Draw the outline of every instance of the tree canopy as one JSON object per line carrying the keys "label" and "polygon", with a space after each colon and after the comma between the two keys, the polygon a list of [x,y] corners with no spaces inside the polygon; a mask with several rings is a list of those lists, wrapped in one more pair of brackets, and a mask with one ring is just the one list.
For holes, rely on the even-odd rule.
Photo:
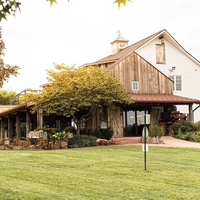
{"label": "tree canopy", "polygon": [[16,76],[20,73],[18,73],[19,67],[15,65],[16,66],[12,66],[8,64],[5,64],[3,59],[4,53],[5,45],[2,39],[1,30],[1,26],[0,29],[0,88],[2,88],[4,82],[9,80],[7,79],[9,79],[11,75]]}
{"label": "tree canopy", "polygon": [[[9,105],[10,103],[11,98],[14,98],[16,96],[16,92],[12,91],[2,90],[0,90],[0,105]],[[11,102],[14,103],[16,102]]]}
{"label": "tree canopy", "polygon": [[128,104],[132,103],[124,88],[118,81],[118,80],[108,75],[108,73],[99,68],[92,67],[82,68],[68,67],[64,65],[55,65],[55,70],[51,70],[47,71],[49,84],[44,85],[42,92],[39,94],[26,94],[26,100],[31,101],[34,105],[33,110],[36,111],[42,109],[45,115],[55,113],[61,115],[68,116],[72,116],[73,120],[77,126],[77,132],[81,121],[84,117],[86,119],[94,114],[95,110],[100,106],[106,106],[109,108],[113,108],[117,104]]}
{"label": "tree canopy", "polygon": [[[2,19],[6,19],[7,15],[11,15],[15,16],[16,11],[19,10],[20,10],[21,2],[17,0],[0,0],[0,22]],[[121,4],[122,4],[126,5],[126,1],[127,2],[132,0],[115,0],[114,4],[115,3],[119,5],[118,6],[119,8]],[[51,5],[54,3],[56,3],[56,0],[47,0],[45,1],[49,1]],[[69,3],[70,0],[68,0]]]}

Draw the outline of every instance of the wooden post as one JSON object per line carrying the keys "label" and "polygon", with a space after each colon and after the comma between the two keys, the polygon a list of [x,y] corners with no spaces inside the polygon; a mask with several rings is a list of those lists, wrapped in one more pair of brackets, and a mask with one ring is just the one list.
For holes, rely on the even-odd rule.
{"label": "wooden post", "polygon": [[8,115],[8,138],[12,138],[13,133],[12,122],[11,115]]}
{"label": "wooden post", "polygon": [[194,115],[192,107],[192,104],[189,104],[189,121],[193,123],[194,123]]}
{"label": "wooden post", "polygon": [[16,135],[18,139],[21,135],[20,134],[20,124],[21,126],[20,117],[20,112],[17,112],[16,117]]}
{"label": "wooden post", "polygon": [[126,137],[128,133],[127,126],[127,110],[124,111],[125,125],[125,132],[123,136],[125,135]]}
{"label": "wooden post", "polygon": [[31,117],[30,112],[27,108],[26,113],[26,133],[27,135],[30,131]]}
{"label": "wooden post", "polygon": [[2,116],[1,123],[1,139],[4,139],[5,137],[5,120]]}
{"label": "wooden post", "polygon": [[42,110],[39,110],[37,113],[37,128],[42,128],[43,126],[43,121]]}
{"label": "wooden post", "polygon": [[137,136],[138,134],[138,125],[137,114],[137,110],[134,110],[135,116],[135,132]]}

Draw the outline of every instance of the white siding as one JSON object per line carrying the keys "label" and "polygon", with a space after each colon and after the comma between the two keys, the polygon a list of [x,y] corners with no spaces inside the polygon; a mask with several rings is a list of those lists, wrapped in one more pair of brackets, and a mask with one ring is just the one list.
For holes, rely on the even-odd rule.
{"label": "white siding", "polygon": [[[137,51],[137,53],[149,62],[166,75],[168,76],[173,75],[181,75],[182,79],[182,91],[174,91],[174,94],[182,96],[196,99],[200,99],[200,65],[196,64],[192,59],[182,52],[168,41],[165,38],[165,46],[166,64],[156,64],[156,44],[160,44],[160,40],[159,39],[155,39]],[[195,122],[200,120],[200,108],[196,110],[194,114],[194,118]],[[188,113],[188,106],[179,106],[177,107],[179,111],[184,113]],[[176,68],[172,73],[169,69],[173,68],[171,67],[176,67]],[[197,105],[193,105],[193,109],[198,106]]]}

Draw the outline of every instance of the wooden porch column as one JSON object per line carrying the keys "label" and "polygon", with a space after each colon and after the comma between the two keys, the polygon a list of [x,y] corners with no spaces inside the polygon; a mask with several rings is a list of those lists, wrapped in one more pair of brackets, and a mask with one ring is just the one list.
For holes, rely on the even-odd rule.
{"label": "wooden porch column", "polygon": [[192,104],[189,104],[189,121],[193,123],[194,123],[194,115],[192,107]]}
{"label": "wooden porch column", "polygon": [[8,138],[12,138],[13,132],[12,122],[11,115],[8,115]]}
{"label": "wooden porch column", "polygon": [[4,139],[5,137],[5,120],[2,116],[1,123],[1,139]]}
{"label": "wooden porch column", "polygon": [[30,112],[27,108],[26,115],[26,133],[27,135],[30,131],[31,117]]}
{"label": "wooden porch column", "polygon": [[42,128],[43,126],[43,119],[42,110],[38,110],[40,111],[37,111],[37,128]]}
{"label": "wooden porch column", "polygon": [[16,117],[16,135],[18,139],[21,135],[20,132],[20,124],[21,126],[20,118],[20,114],[21,113],[17,112]]}

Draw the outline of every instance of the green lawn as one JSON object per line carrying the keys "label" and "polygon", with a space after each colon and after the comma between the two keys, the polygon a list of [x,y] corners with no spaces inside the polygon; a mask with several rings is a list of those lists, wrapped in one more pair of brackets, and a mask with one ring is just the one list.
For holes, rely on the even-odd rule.
{"label": "green lawn", "polygon": [[87,148],[62,150],[51,150],[47,151],[37,150],[0,150],[0,200],[14,199],[13,200],[25,199],[29,200],[36,199],[47,200],[45,199],[58,200],[78,199],[82,200],[86,199],[97,200],[121,199],[125,200],[134,199],[162,200],[175,199],[180,199],[184,200],[189,199],[194,200],[200,198],[200,149],[190,148],[175,148],[150,146],[147,155],[147,170],[144,170],[144,155],[141,146],[107,146]]}

